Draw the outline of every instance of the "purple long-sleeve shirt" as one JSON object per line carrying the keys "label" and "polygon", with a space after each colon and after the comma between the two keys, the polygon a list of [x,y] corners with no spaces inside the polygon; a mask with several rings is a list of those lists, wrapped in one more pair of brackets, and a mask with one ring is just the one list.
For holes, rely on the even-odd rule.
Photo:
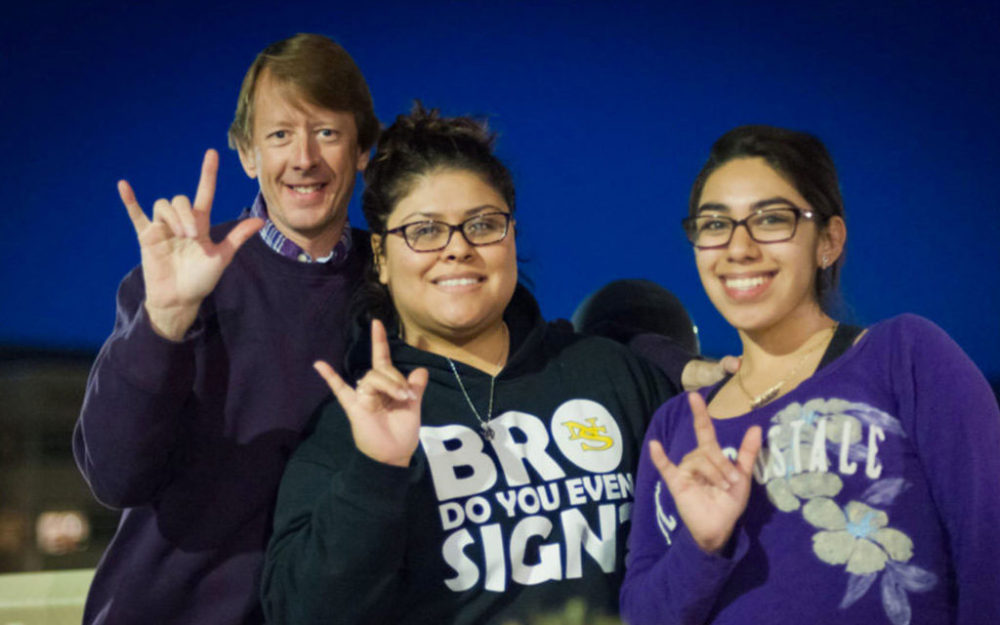
{"label": "purple long-sleeve shirt", "polygon": [[639,465],[625,582],[621,594],[623,615],[630,625],[682,623],[854,623],[902,625],[1000,623],[1000,543],[994,535],[1000,524],[1000,410],[986,380],[955,343],[935,325],[911,314],[874,325],[851,349],[783,397],[743,416],[713,421],[720,445],[734,454],[749,426],[761,425],[766,442],[757,462],[747,511],[739,519],[725,557],[704,554],[695,544],[648,455],[648,440],[660,440],[675,463],[696,445],[687,398],[676,398],[656,411]]}
{"label": "purple long-sleeve shirt", "polygon": [[[212,294],[203,302],[196,323],[182,342],[173,343],[155,335],[145,314],[142,276],[138,267],[124,279],[119,289],[115,327],[95,362],[73,440],[76,460],[97,498],[109,506],[124,509],[117,533],[98,567],[87,601],[84,623],[169,623],[226,624],[263,622],[258,599],[259,576],[277,487],[287,460],[309,416],[330,392],[310,364],[321,357],[340,369],[347,339],[349,298],[361,281],[369,250],[367,236],[355,230],[354,251],[338,263],[302,263],[275,253],[259,236],[251,237],[236,255]],[[213,227],[212,237],[219,240],[234,223]]]}

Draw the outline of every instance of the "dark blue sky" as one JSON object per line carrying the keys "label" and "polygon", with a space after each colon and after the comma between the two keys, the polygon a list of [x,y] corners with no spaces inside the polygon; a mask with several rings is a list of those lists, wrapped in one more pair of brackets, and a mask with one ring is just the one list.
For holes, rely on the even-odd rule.
{"label": "dark blue sky", "polygon": [[224,143],[240,81],[255,53],[268,42],[302,31],[327,33],[348,48],[369,79],[379,116],[388,123],[416,97],[451,114],[486,114],[501,134],[499,149],[515,173],[518,190],[519,249],[546,316],[569,316],[588,292],[613,279],[632,276],[656,280],[682,297],[701,329],[703,349],[712,354],[736,351],[739,342],[704,297],[679,225],[691,181],[716,136],[738,123],[768,123],[812,131],[826,141],[839,165],[848,214],[849,242],[843,294],[858,320],[868,323],[905,311],[923,314],[945,328],[991,378],[1000,376],[1000,249],[996,241],[997,202],[993,188],[1000,159],[997,79],[1000,74],[1000,4],[984,1],[960,3],[930,2],[745,3],[537,2],[345,3],[149,2],[44,3],[8,12],[0,29],[5,207],[0,213],[0,275],[6,288],[0,311],[0,344],[96,349],[112,327],[116,282],[138,259],[137,243],[114,187],[118,177],[129,178],[147,209],[157,197],[193,192],[204,148],[219,148],[222,160],[214,219],[234,217],[256,190]]}

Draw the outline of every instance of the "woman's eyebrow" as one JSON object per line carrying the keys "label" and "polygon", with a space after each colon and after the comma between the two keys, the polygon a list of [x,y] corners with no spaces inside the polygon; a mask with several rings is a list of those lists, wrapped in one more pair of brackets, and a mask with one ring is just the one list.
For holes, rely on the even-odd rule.
{"label": "woman's eyebrow", "polygon": [[[401,220],[405,222],[417,217],[419,221],[428,221],[428,220],[445,222],[444,215],[445,214],[431,210],[417,211],[409,214]],[[489,204],[484,204],[467,209],[462,213],[463,217],[473,216],[480,213],[487,212],[504,211],[500,207]]]}
{"label": "woman's eyebrow", "polygon": [[503,211],[500,207],[489,204],[485,204],[478,206],[467,209],[464,213],[464,215],[469,216],[480,213],[486,212],[490,212]]}
{"label": "woman's eyebrow", "polygon": [[710,211],[716,213],[729,213],[730,209],[727,205],[719,203],[705,203],[698,207],[695,215],[699,215],[704,212]]}
{"label": "woman's eyebrow", "polygon": [[[783,205],[791,207],[796,207],[797,205],[789,200],[781,196],[776,196],[769,198],[752,203],[750,207],[751,211],[761,210],[776,205]],[[729,214],[732,210],[725,204],[712,202],[703,204],[697,208],[696,216],[706,212]]]}
{"label": "woman's eyebrow", "polygon": [[794,203],[781,196],[777,196],[759,201],[751,205],[751,209],[758,210],[777,204],[787,205],[792,207],[796,206]]}

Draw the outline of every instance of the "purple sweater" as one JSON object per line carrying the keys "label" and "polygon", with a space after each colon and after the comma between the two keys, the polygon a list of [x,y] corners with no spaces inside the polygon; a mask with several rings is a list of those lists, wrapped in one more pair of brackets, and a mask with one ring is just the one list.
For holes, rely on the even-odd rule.
{"label": "purple sweater", "polygon": [[[306,264],[279,256],[255,235],[242,247],[212,293],[202,304],[198,319],[182,343],[165,341],[153,332],[143,309],[144,292],[141,271],[135,268],[119,286],[116,325],[94,364],[74,438],[74,452],[79,466],[97,498],[108,506],[124,509],[118,529],[97,570],[86,605],[84,623],[171,623],[226,624],[263,622],[258,601],[259,575],[277,488],[286,463],[309,416],[330,392],[310,364],[319,357],[340,368],[345,350],[349,298],[360,281],[370,248],[366,236],[357,236],[351,254],[341,264]],[[233,223],[213,227],[212,238],[220,239]]]}
{"label": "purple sweater", "polygon": [[748,508],[737,524],[725,557],[705,555],[694,543],[648,455],[648,440],[659,439],[675,463],[696,446],[688,400],[680,396],[661,407],[652,420],[638,471],[626,577],[621,594],[623,615],[631,625],[681,623],[857,623],[894,625],[1000,623],[1000,543],[994,535],[1000,521],[1000,414],[988,383],[957,345],[936,325],[910,314],[876,324],[854,347],[785,396],[743,416],[714,422],[720,446],[734,454],[747,428],[761,424],[767,440],[756,465]]}

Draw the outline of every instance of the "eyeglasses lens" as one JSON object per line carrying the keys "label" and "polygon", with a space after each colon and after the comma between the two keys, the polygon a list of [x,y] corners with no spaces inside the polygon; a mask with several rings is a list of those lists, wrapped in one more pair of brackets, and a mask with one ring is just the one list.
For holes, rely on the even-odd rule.
{"label": "eyeglasses lens", "polygon": [[742,224],[746,226],[752,239],[763,243],[784,241],[794,237],[798,214],[792,209],[771,209],[758,212],[742,220],[737,221],[726,216],[716,215],[705,215],[699,216],[688,222],[688,236],[695,245],[702,247],[724,246],[729,243],[736,227]]}
{"label": "eyeglasses lens", "polygon": [[478,246],[496,243],[504,239],[507,233],[509,217],[506,213],[488,213],[475,216],[455,226],[443,222],[433,221],[418,222],[410,224],[403,229],[403,233],[410,247],[417,251],[433,251],[442,249],[447,246],[454,230],[460,230],[466,240],[472,245]]}

